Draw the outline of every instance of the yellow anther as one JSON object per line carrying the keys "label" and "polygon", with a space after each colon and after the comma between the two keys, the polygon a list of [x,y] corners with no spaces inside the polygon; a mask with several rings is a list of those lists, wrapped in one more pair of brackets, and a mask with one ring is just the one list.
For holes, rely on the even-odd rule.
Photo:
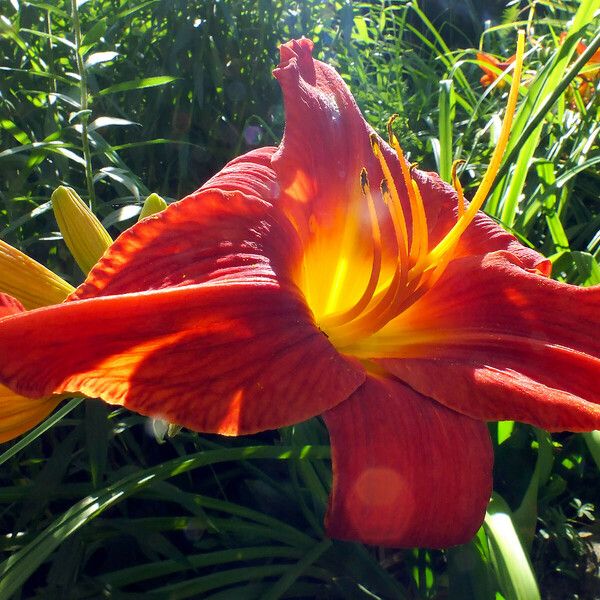
{"label": "yellow anther", "polygon": [[458,218],[462,217],[465,211],[465,203],[463,190],[458,177],[457,170],[460,165],[465,164],[466,161],[462,160],[455,160],[452,165],[451,175],[453,186],[457,192],[458,198]]}
{"label": "yellow anther", "polygon": [[389,117],[389,118],[387,122],[387,126],[388,138],[390,145],[394,145],[392,143],[393,138],[395,138],[395,134],[393,133],[393,129],[392,127],[394,122],[399,118],[399,114],[394,114]]}
{"label": "yellow anther", "polygon": [[360,180],[361,190],[364,195],[371,191],[370,190],[368,178],[368,174],[364,166],[361,170],[360,175]]}

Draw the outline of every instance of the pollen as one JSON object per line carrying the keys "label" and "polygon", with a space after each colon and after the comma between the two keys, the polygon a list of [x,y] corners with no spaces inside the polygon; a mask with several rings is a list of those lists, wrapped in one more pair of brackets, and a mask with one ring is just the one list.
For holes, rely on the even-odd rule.
{"label": "pollen", "polygon": [[[524,32],[519,32],[513,76],[505,115],[498,142],[482,181],[470,203],[466,203],[457,172],[460,161],[454,162],[452,170],[452,182],[457,194],[457,221],[435,245],[430,244],[426,206],[417,182],[413,176],[414,165],[409,165],[392,127],[396,115],[390,118],[387,125],[389,144],[395,155],[391,157],[376,134],[370,135],[371,146],[382,175],[377,191],[383,201],[377,207],[366,168],[361,169],[359,182],[363,207],[359,210],[368,216],[366,225],[356,218],[349,219],[345,227],[334,275],[328,288],[325,310],[317,317],[318,325],[338,350],[358,357],[367,356],[374,342],[373,336],[425,293],[439,280],[453,256],[461,237],[482,207],[493,184],[506,149],[517,103],[524,53]],[[352,305],[339,308],[348,279],[354,275],[351,261],[353,244],[357,244],[357,227],[369,227],[371,234],[370,269],[357,272],[363,289],[354,292]],[[382,230],[384,221],[392,224],[393,232],[391,239],[395,246],[390,267],[389,250],[382,247]],[[395,179],[391,173],[399,167],[401,176]],[[403,205],[401,197],[409,201]]]}

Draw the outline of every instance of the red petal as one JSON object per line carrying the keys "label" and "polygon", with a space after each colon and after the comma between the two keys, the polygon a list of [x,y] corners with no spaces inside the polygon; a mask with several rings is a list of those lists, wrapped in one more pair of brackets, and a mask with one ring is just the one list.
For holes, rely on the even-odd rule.
{"label": "red petal", "polygon": [[25,309],[21,302],[15,298],[7,294],[0,292],[0,318],[10,315],[25,311]]}
{"label": "red petal", "polygon": [[600,344],[597,325],[600,302],[600,286],[581,288],[550,280],[524,269],[516,258],[505,252],[498,252],[482,257],[469,257],[453,261],[437,285],[380,333],[379,344],[386,354],[398,358],[381,361],[385,368],[410,384],[413,388],[462,413],[484,420],[512,419],[527,422],[551,430],[583,431],[600,428]]}
{"label": "red petal", "polygon": [[313,323],[304,305],[289,288],[249,282],[242,284],[205,285],[71,302],[6,318],[0,325],[0,351],[5,358],[0,368],[1,381],[20,394],[37,397],[68,391],[99,397],[110,403],[121,404],[143,414],[159,416],[199,431],[233,434],[249,433],[295,423],[320,413],[346,398],[365,379],[361,370],[339,355]]}
{"label": "red petal", "polygon": [[0,380],[21,394],[38,397],[64,391],[79,392],[128,407],[141,413],[164,417],[197,430],[232,434],[252,432],[298,422],[319,413],[346,398],[365,379],[361,368],[340,356],[318,329],[295,284],[295,271],[302,263],[296,231],[274,203],[278,190],[269,161],[273,149],[253,152],[231,163],[201,190],[123,233],[66,304],[4,319],[0,327],[0,354],[10,357],[0,365]]}
{"label": "red petal", "polygon": [[[348,212],[356,218],[357,206],[361,208],[359,178],[361,167],[367,169],[378,211],[384,244],[384,264],[396,261],[395,237],[389,221],[389,212],[383,207],[377,190],[383,175],[371,149],[370,135],[373,131],[363,118],[346,84],[332,67],[312,58],[313,43],[306,39],[291,41],[281,47],[281,63],[274,73],[282,88],[286,113],[286,126],[283,140],[272,161],[282,188],[281,207],[294,221],[304,243],[308,244],[314,235],[330,241],[328,253],[335,256]],[[539,254],[524,247],[493,221],[481,213],[467,229],[456,251],[458,256],[477,254],[498,250],[508,250],[515,254],[530,268],[538,268],[547,275],[551,264]],[[437,174],[413,170],[424,201],[431,245],[435,244],[456,223],[458,198],[454,189],[442,181]],[[409,230],[411,220],[408,200],[397,157],[384,141],[380,145],[388,163],[404,208]],[[355,245],[357,253],[364,252],[370,261],[371,235],[370,227],[366,226],[361,231]],[[352,261],[358,264],[363,256],[358,255]]]}
{"label": "red petal", "polygon": [[127,230],[120,236],[90,273],[84,283],[71,295],[70,300],[148,290],[185,286],[211,281],[230,281],[249,278],[271,280],[275,277],[290,278],[300,261],[300,248],[296,233],[284,215],[273,206],[278,190],[274,172],[268,165],[273,148],[250,153],[232,162],[198,191]]}
{"label": "red petal", "polygon": [[456,413],[417,393],[394,379],[370,378],[347,400],[323,414],[330,433],[333,456],[334,485],[326,521],[328,534],[336,538],[361,541],[375,545],[445,547],[469,541],[482,523],[492,487],[492,471],[493,453],[485,424]]}

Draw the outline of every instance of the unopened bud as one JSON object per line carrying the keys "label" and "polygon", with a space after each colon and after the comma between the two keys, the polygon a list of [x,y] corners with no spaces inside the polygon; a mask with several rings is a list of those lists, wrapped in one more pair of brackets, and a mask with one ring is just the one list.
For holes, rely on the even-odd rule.
{"label": "unopened bud", "polygon": [[0,239],[0,290],[16,298],[29,310],[62,302],[74,289],[71,285],[39,263]]}
{"label": "unopened bud", "polygon": [[151,193],[146,199],[142,207],[141,211],[137,220],[141,220],[147,217],[160,212],[167,208],[167,204],[165,200],[156,193]]}
{"label": "unopened bud", "polygon": [[72,188],[60,186],[53,193],[51,199],[56,219],[64,240],[75,260],[83,272],[87,274],[98,261],[112,243],[112,239],[101,223]]}

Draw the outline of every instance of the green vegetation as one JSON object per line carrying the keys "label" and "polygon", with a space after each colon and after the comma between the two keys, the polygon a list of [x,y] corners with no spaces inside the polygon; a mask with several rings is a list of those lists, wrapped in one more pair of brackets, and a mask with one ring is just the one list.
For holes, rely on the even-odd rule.
{"label": "green vegetation", "polygon": [[[171,201],[193,191],[232,158],[254,147],[278,144],[284,127],[281,95],[272,74],[279,42],[304,35],[316,41],[316,55],[338,67],[370,123],[382,134],[390,114],[401,115],[393,126],[409,158],[449,179],[453,160],[465,160],[458,172],[467,195],[478,185],[494,147],[512,70],[501,73],[492,86],[482,87],[477,48],[505,58],[514,52],[517,27],[528,31],[528,50],[518,112],[508,149],[485,210],[527,244],[550,258],[556,279],[583,285],[600,284],[599,113],[598,74],[590,60],[600,47],[599,0],[514,2],[483,31],[485,15],[470,11],[468,34],[459,31],[450,14],[426,14],[417,2],[371,2],[146,0],[32,1],[3,0],[0,32],[0,238],[28,253],[76,286],[84,277],[59,235],[49,198],[60,184],[76,189],[114,237],[136,220],[144,200],[152,191]],[[449,598],[464,600],[600,598],[598,571],[600,532],[594,519],[599,503],[600,439],[597,434],[549,434],[529,426],[506,422],[490,425],[496,456],[494,496],[484,525],[472,543],[445,551],[391,551],[323,539],[322,520],[331,480],[327,431],[318,419],[281,431],[236,440],[183,431],[169,437],[166,424],[99,403],[74,400],[64,405],[33,432],[0,449],[0,598],[241,598]]]}

